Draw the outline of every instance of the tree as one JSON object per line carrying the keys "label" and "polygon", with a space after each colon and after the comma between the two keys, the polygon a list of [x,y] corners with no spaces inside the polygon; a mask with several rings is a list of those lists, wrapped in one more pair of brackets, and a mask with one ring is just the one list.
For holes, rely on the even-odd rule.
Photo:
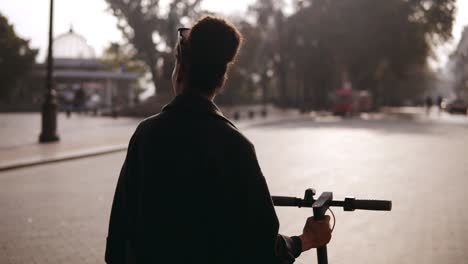
{"label": "tree", "polygon": [[[260,45],[257,46],[256,55],[250,58],[256,58],[255,65],[257,72],[261,77],[261,82],[264,87],[263,92],[263,96],[278,94],[281,99],[278,102],[280,106],[287,106],[287,92],[288,88],[287,77],[287,60],[288,53],[285,49],[289,40],[285,38],[285,24],[286,18],[283,12],[285,5],[285,1],[281,0],[259,0],[248,8],[254,18],[256,27],[255,31],[259,38]],[[276,83],[276,90],[271,84]]]}
{"label": "tree", "polygon": [[[327,91],[337,88],[344,81],[351,81],[356,88],[372,90],[377,99],[392,91],[396,80],[406,80],[416,68],[422,69],[427,67],[427,60],[435,46],[451,38],[451,31],[454,18],[455,0],[343,0],[339,1],[329,0],[310,0],[294,15],[289,20],[290,33],[283,38],[294,39],[293,34],[302,40],[297,42],[291,41],[289,49],[293,54],[298,52],[302,53],[292,57],[302,57],[306,63],[300,68],[307,67],[310,71],[303,76],[311,81],[306,89],[312,89],[312,96],[322,102]],[[306,95],[311,91],[305,91]]]}
{"label": "tree", "polygon": [[162,83],[158,81],[162,74],[164,79],[169,79],[170,73],[173,63],[172,49],[175,45],[177,40],[177,27],[181,25],[184,20],[189,22],[198,17],[200,0],[169,0],[167,5],[163,5],[160,0],[106,0],[112,13],[117,17],[119,28],[128,42],[134,47],[136,52],[135,57],[145,62],[151,73],[152,79],[154,84],[157,89],[158,94],[164,94],[169,92],[170,88],[166,81]]}
{"label": "tree", "polygon": [[258,56],[262,47],[264,47],[262,38],[256,26],[244,20],[238,18],[234,18],[230,21],[234,21],[238,29],[242,34],[244,39],[240,53],[229,72],[229,80],[219,96],[217,98],[217,102],[221,104],[227,104],[231,105],[238,104],[248,104],[258,101],[258,90],[259,78],[262,68],[260,64],[264,60],[259,59]]}
{"label": "tree", "polygon": [[13,25],[9,24],[7,18],[0,13],[0,101],[7,102],[9,101],[18,80],[25,76],[31,69],[35,61],[38,51],[37,49],[31,49],[29,46],[29,40],[22,39],[16,35]]}

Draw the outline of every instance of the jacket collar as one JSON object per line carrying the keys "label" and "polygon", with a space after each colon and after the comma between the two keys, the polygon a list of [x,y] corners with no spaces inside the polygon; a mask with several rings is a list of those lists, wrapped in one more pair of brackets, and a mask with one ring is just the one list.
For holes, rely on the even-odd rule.
{"label": "jacket collar", "polygon": [[214,115],[224,120],[230,124],[235,127],[233,123],[225,117],[215,103],[200,95],[189,93],[182,93],[184,94],[177,95],[170,103],[163,107],[162,112],[166,112],[170,110],[180,110],[195,113],[201,114]]}

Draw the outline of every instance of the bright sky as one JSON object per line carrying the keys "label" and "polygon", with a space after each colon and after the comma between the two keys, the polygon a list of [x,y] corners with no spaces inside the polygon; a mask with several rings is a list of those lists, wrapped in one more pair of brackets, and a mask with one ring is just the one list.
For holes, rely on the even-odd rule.
{"label": "bright sky", "polygon": [[[55,37],[59,34],[67,32],[72,24],[75,31],[83,36],[87,39],[89,44],[95,48],[98,54],[112,41],[118,41],[122,38],[120,33],[116,26],[116,20],[107,10],[106,0],[55,0],[54,31]],[[50,0],[0,0],[0,12],[4,14],[15,27],[17,34],[24,38],[30,39],[32,46],[40,48],[39,61],[44,59],[47,45],[49,6]],[[241,12],[245,10],[247,6],[256,0],[203,0],[203,7],[212,11],[228,13],[235,12]],[[440,53],[444,54],[448,54],[458,41],[460,37],[464,25],[468,25],[468,1],[464,0],[457,0],[458,11],[454,28],[454,39],[451,44],[441,49]],[[444,55],[440,55],[442,64],[445,59]]]}
{"label": "bright sky", "polygon": [[[116,20],[107,10],[107,3],[103,0],[54,0],[54,36],[67,32],[72,24],[75,31],[85,37],[90,45],[94,47],[98,54],[112,41],[118,41],[122,39],[120,32],[116,27]],[[48,21],[50,0],[0,0],[0,12],[8,18],[9,22],[13,24],[18,35],[31,41],[32,46],[40,48],[39,60],[44,60],[46,51],[48,35]],[[203,7],[212,11],[223,12],[242,12],[252,0],[238,0],[234,1],[230,0],[223,1],[217,0],[204,0]]]}

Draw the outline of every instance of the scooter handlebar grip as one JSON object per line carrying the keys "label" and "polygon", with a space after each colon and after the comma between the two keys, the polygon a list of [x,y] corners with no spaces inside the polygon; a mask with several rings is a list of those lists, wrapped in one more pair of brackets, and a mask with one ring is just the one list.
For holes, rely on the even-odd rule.
{"label": "scooter handlebar grip", "polygon": [[392,203],[391,201],[383,200],[353,200],[350,205],[351,208],[355,209],[366,210],[387,211],[391,211],[392,207]]}

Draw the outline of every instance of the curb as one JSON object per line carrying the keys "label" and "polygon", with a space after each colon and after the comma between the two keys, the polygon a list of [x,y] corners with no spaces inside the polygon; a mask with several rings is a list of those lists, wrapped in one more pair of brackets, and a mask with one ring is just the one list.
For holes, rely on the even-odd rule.
{"label": "curb", "polygon": [[43,158],[38,157],[36,158],[31,158],[20,160],[11,161],[11,162],[0,163],[0,172],[30,167],[72,160],[90,157],[109,154],[128,150],[127,149],[127,144],[121,144],[119,145],[108,146],[102,147],[92,148],[84,150],[60,153],[55,156]]}

